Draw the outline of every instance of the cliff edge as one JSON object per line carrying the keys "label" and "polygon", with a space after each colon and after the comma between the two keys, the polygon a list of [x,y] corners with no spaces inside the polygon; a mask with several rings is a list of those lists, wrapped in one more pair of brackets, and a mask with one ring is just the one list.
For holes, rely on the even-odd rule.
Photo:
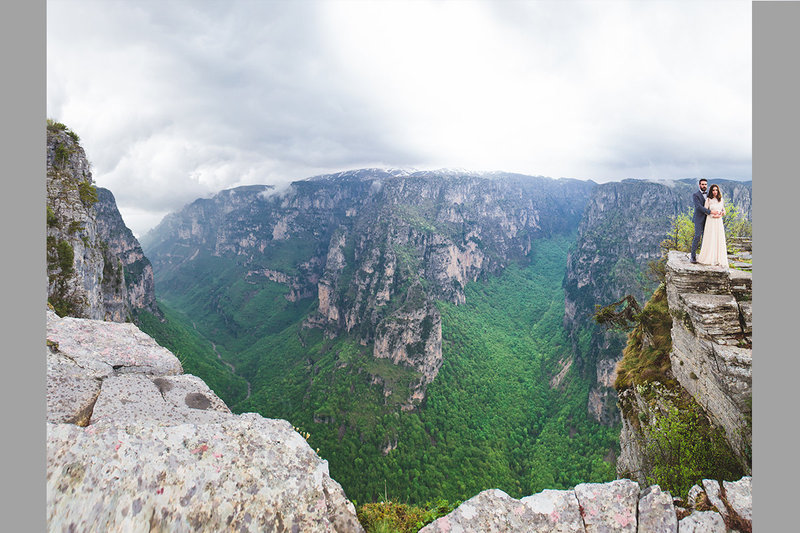
{"label": "cliff edge", "polygon": [[[680,482],[685,489],[691,468],[712,470],[721,475],[751,474],[752,470],[752,273],[748,271],[691,264],[685,252],[672,251],[668,254],[665,283],[654,294],[642,313],[643,320],[632,332],[618,371],[616,386],[622,415],[621,454],[617,463],[617,475],[631,477],[643,485],[668,470],[677,472],[676,464],[683,469]],[[669,452],[677,450],[681,457],[669,457]]]}
{"label": "cliff edge", "polygon": [[47,311],[47,518],[49,530],[80,531],[166,531],[225,530],[248,531],[363,531],[352,505],[339,484],[329,477],[328,464],[317,455],[287,421],[267,419],[253,413],[234,415],[200,378],[183,373],[179,359],[132,324],[58,316]]}

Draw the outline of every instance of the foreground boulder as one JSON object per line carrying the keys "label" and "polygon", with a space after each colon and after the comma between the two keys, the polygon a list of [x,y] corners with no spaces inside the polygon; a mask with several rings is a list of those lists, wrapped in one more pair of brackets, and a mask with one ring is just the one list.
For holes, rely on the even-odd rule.
{"label": "foreground boulder", "polygon": [[132,325],[73,318],[61,318],[48,311],[47,444],[47,528],[56,531],[334,531],[341,532],[362,531],[353,506],[338,483],[329,477],[328,465],[286,421],[267,419],[253,413],[234,415],[201,379],[183,373],[177,358]]}
{"label": "foreground boulder", "polygon": [[671,533],[691,531],[752,532],[752,512],[751,477],[746,477],[734,483],[703,480],[703,487],[697,486],[690,492],[690,500],[686,506],[656,485],[641,489],[636,482],[625,479],[604,483],[586,483],[577,485],[573,490],[545,490],[540,493],[517,500],[496,489],[486,490],[462,504],[449,514],[436,520],[419,531],[423,533],[510,533],[515,532],[538,533],[599,533],[624,532]]}

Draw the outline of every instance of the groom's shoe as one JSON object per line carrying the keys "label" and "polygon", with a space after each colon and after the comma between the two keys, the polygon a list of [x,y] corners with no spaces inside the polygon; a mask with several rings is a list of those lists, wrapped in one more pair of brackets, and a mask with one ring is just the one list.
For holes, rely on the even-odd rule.
{"label": "groom's shoe", "polygon": [[690,263],[694,264],[698,264],[697,263],[696,257],[690,254],[689,255]]}

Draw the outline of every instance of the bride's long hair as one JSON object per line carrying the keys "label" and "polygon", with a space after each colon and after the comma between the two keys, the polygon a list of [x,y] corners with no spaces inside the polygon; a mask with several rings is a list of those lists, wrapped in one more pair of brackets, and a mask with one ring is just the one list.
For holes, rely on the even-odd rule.
{"label": "bride's long hair", "polygon": [[[707,196],[709,198],[715,198],[719,201],[723,200],[722,199],[722,195],[720,187],[716,184],[712,184],[709,188],[709,192]],[[717,195],[716,197],[712,195],[712,194],[715,188],[717,191]]]}

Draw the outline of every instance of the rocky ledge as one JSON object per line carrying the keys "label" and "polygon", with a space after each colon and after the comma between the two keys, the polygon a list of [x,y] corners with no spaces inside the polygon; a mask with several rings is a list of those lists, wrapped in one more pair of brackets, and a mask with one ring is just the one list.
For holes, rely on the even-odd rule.
{"label": "rocky ledge", "polygon": [[253,413],[232,415],[226,405],[197,377],[184,374],[177,358],[133,325],[63,317],[47,311],[47,515],[49,531],[223,531],[362,531],[352,504],[338,483],[329,477],[328,464],[311,449],[305,439],[284,420],[267,419]]}
{"label": "rocky ledge", "polygon": [[736,482],[706,480],[692,488],[686,502],[675,498],[655,485],[641,490],[636,482],[625,479],[599,484],[588,483],[577,485],[573,490],[547,490],[518,500],[497,489],[484,491],[462,504],[452,512],[421,529],[420,533],[463,533],[479,531],[483,533],[518,532],[539,533],[642,532],[655,533],[682,532],[724,533],[735,531],[743,533],[752,531],[752,478],[745,477]]}
{"label": "rocky ledge", "polygon": [[670,251],[666,267],[666,282],[668,305],[673,318],[671,362],[672,372],[681,385],[702,405],[715,424],[724,428],[726,438],[745,464],[750,464],[752,430],[752,272],[691,264],[684,252]]}

